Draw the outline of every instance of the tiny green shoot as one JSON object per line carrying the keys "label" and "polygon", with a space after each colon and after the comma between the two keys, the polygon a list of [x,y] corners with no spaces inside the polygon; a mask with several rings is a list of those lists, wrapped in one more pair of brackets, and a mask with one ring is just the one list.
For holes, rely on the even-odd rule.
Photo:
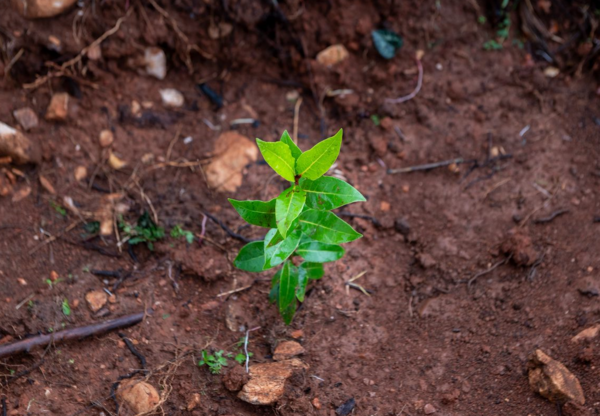
{"label": "tiny green shoot", "polygon": [[185,230],[179,225],[176,225],[171,231],[170,233],[171,237],[177,239],[183,237],[185,238],[188,244],[192,244],[194,240],[194,235],[191,231]]}
{"label": "tiny green shoot", "polygon": [[226,357],[223,357],[224,351],[222,350],[218,351],[213,354],[209,354],[206,350],[202,350],[202,359],[198,363],[199,366],[208,366],[209,370],[212,374],[218,374],[221,372],[222,368],[228,365]]}
{"label": "tiny green shoot", "polygon": [[[320,279],[324,274],[323,263],[336,261],[346,253],[340,244],[351,242],[363,236],[331,211],[351,203],[365,201],[361,193],[349,184],[335,177],[325,176],[338,157],[342,141],[342,129],[335,135],[318,143],[311,149],[304,152],[294,143],[286,130],[278,142],[267,142],[257,139],[258,146],[267,164],[291,184],[278,197],[268,201],[241,201],[229,199],[234,208],[247,223],[269,229],[263,241],[254,241],[243,247],[234,261],[236,268],[251,272],[259,272],[279,267],[271,282],[270,301],[277,304],[279,312],[286,324],[290,325],[297,308],[297,302],[303,302],[308,281]],[[295,256],[304,261],[291,261]]]}
{"label": "tiny green shoot", "polygon": [[70,316],[71,314],[71,308],[69,304],[68,299],[65,298],[62,302],[61,307],[62,307],[62,311],[65,316]]}
{"label": "tiny green shoot", "polygon": [[53,209],[60,215],[63,217],[67,217],[67,213],[66,209],[54,201],[52,200],[50,200],[50,204]]}
{"label": "tiny green shoot", "polygon": [[137,220],[137,225],[133,226],[123,221],[119,221],[119,225],[125,237],[127,237],[129,245],[135,245],[141,243],[146,243],[148,249],[152,251],[154,247],[153,243],[162,239],[165,237],[165,233],[164,228],[160,227],[153,221],[148,212],[144,212]]}

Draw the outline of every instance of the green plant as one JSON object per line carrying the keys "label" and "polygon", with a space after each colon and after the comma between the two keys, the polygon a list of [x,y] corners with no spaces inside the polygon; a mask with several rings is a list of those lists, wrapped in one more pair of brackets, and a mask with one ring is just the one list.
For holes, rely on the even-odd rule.
{"label": "green plant", "polygon": [[65,298],[62,303],[61,305],[63,314],[66,316],[70,316],[71,314],[71,308],[69,304],[68,299]]}
{"label": "green plant", "polygon": [[[267,142],[257,139],[258,146],[265,160],[278,174],[292,184],[277,197],[269,201],[241,201],[229,199],[231,204],[245,221],[253,225],[270,228],[263,241],[252,242],[242,247],[233,264],[240,269],[252,272],[259,272],[281,266],[272,279],[270,300],[277,303],[279,311],[287,325],[291,323],[297,307],[297,301],[303,302],[308,281],[312,279],[320,279],[324,274],[323,263],[338,260],[344,255],[344,250],[339,244],[353,241],[363,236],[330,211],[350,203],[366,200],[358,190],[342,180],[324,175],[337,159],[342,144],[342,129],[334,136],[322,141],[306,152],[302,152],[285,131],[278,142]],[[291,261],[295,257],[304,260],[300,263]]]}
{"label": "green plant", "polygon": [[227,358],[223,357],[224,351],[222,350],[215,352],[214,355],[210,354],[205,350],[202,350],[201,355],[202,353],[202,359],[198,363],[199,367],[200,366],[208,365],[209,371],[213,374],[219,374],[224,366],[226,367],[228,365]]}
{"label": "green plant", "polygon": [[50,204],[53,209],[60,215],[63,217],[67,217],[67,213],[66,209],[54,201],[52,200],[50,200]]}
{"label": "green plant", "polygon": [[131,245],[135,245],[141,243],[146,243],[147,247],[151,250],[154,248],[153,243],[165,237],[165,233],[164,228],[158,226],[151,218],[148,212],[144,212],[137,220],[137,225],[133,226],[123,221],[120,221],[119,225],[125,237],[128,237],[128,243]]}
{"label": "green plant", "polygon": [[171,230],[170,234],[172,238],[179,238],[184,237],[186,240],[188,244],[192,244],[194,240],[194,235],[191,231],[185,230],[179,225],[177,225]]}

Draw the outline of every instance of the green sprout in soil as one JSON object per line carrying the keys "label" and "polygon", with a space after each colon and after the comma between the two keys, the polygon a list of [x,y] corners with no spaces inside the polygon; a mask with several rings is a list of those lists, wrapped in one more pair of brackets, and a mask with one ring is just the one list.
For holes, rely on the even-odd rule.
{"label": "green sprout in soil", "polygon": [[70,316],[71,314],[71,308],[67,299],[65,298],[62,303],[61,305],[63,314],[66,316]]}
{"label": "green sprout in soil", "polygon": [[55,202],[56,201],[50,200],[50,204],[53,209],[60,215],[63,217],[65,217],[67,216],[67,212],[65,208]]}
{"label": "green sprout in soil", "polygon": [[148,212],[144,212],[137,220],[137,225],[133,226],[123,221],[120,221],[119,225],[125,237],[127,237],[129,245],[135,245],[141,243],[146,243],[148,249],[153,250],[154,248],[153,242],[163,239],[165,236],[165,232],[163,228],[158,226],[151,218]]}
{"label": "green sprout in soil", "polygon": [[278,142],[267,142],[257,139],[258,146],[267,164],[290,183],[290,187],[283,191],[278,197],[268,201],[240,201],[228,199],[243,219],[250,224],[270,229],[262,241],[251,242],[241,249],[234,262],[237,268],[252,272],[259,272],[281,266],[272,279],[269,297],[272,303],[276,303],[285,323],[290,325],[297,307],[297,301],[303,302],[308,281],[319,279],[324,275],[323,263],[335,261],[344,256],[344,249],[339,244],[353,241],[363,236],[330,211],[347,204],[366,200],[359,191],[340,179],[324,175],[337,159],[342,144],[342,129],[334,136],[322,141],[306,152],[302,152],[285,131]]}
{"label": "green sprout in soil", "polygon": [[200,366],[208,365],[209,371],[213,374],[218,374],[221,372],[222,368],[228,366],[227,358],[223,357],[224,351],[222,350],[215,352],[214,355],[210,354],[205,350],[201,350],[202,358],[198,363],[199,367]]}
{"label": "green sprout in soil", "polygon": [[185,230],[179,225],[176,225],[171,231],[170,233],[171,237],[177,239],[183,237],[185,238],[188,244],[192,244],[194,240],[194,235],[191,231]]}

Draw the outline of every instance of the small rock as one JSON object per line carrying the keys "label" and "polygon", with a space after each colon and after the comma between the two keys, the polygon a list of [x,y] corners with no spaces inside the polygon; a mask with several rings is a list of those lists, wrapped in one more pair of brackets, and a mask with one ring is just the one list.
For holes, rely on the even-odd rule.
{"label": "small rock", "polygon": [[349,54],[346,48],[341,44],[337,44],[328,47],[317,54],[316,61],[325,66],[331,66],[343,61],[348,58]]}
{"label": "small rock", "polygon": [[436,412],[436,408],[432,405],[428,403],[424,406],[423,410],[425,414],[432,414]]}
{"label": "small rock", "polygon": [[113,294],[108,297],[108,302],[112,304],[116,304],[117,303],[117,299],[115,295]]}
{"label": "small rock", "polygon": [[17,278],[17,282],[21,285],[23,286],[27,286],[27,281],[25,279],[21,278]]}
{"label": "small rock", "polygon": [[201,401],[201,397],[199,393],[194,393],[188,402],[186,408],[188,412],[193,410],[194,409],[199,405]]}
{"label": "small rock", "polygon": [[387,131],[391,131],[392,130],[394,126],[393,121],[390,117],[383,117],[380,121],[380,125],[383,129]]}
{"label": "small rock", "polygon": [[596,278],[592,276],[587,276],[582,279],[577,288],[580,294],[584,296],[590,297],[598,297],[600,294],[600,278]]}
{"label": "small rock", "polygon": [[175,89],[169,88],[159,90],[161,97],[163,105],[170,107],[176,108],[178,107],[182,107],[184,103],[184,98],[181,92]]}
{"label": "small rock", "polygon": [[29,186],[24,186],[24,187],[15,192],[11,200],[14,204],[24,199],[30,195],[31,193],[31,187]]}
{"label": "small rock", "polygon": [[238,365],[234,365],[223,377],[223,383],[226,389],[232,392],[237,392],[241,390],[244,384],[248,383],[249,377],[245,371],[244,367]]}
{"label": "small rock", "polygon": [[581,405],[585,404],[585,400],[583,392],[578,379],[561,363],[553,359],[538,349],[532,355],[529,360],[529,382],[532,389],[544,397],[553,402],[562,403],[568,401],[572,401]]}
{"label": "small rock", "polygon": [[8,156],[13,160],[11,161],[18,164],[33,163],[39,163],[41,160],[41,149],[31,141],[23,134],[15,129],[1,122],[0,123],[0,156]]}
{"label": "small rock", "polygon": [[69,9],[76,3],[76,0],[12,0],[13,6],[21,15],[27,18],[47,18],[52,17],[67,11]]}
{"label": "small rock", "polygon": [[555,67],[550,66],[544,69],[544,75],[549,78],[554,78],[560,74],[560,70],[559,69]]}
{"label": "small rock", "polygon": [[79,166],[75,168],[74,172],[74,176],[76,181],[80,181],[86,178],[88,173],[87,170],[88,169],[84,166]]}
{"label": "small rock", "polygon": [[290,336],[295,339],[300,339],[304,337],[304,334],[302,329],[298,329],[291,332]]}
{"label": "small rock", "polygon": [[99,137],[99,143],[101,147],[105,148],[110,146],[114,141],[114,135],[112,131],[110,130],[105,129],[100,132]]}
{"label": "small rock", "polygon": [[258,149],[255,144],[245,137],[234,131],[229,131],[220,135],[215,144],[212,161],[206,168],[206,175],[208,183],[210,187],[222,192],[234,192],[242,183],[243,174],[242,173],[246,165],[257,160],[258,154]]}
{"label": "small rock", "polygon": [[297,359],[288,360],[273,363],[255,364],[249,368],[250,380],[244,386],[238,397],[242,400],[255,405],[268,405],[277,402],[283,395],[285,391],[285,382],[294,372],[309,368],[306,364]]}
{"label": "small rock", "polygon": [[136,414],[149,412],[155,408],[160,403],[160,397],[156,389],[151,385],[143,381],[135,380],[126,380],[121,382],[117,391],[117,398],[122,402]]}
{"label": "small rock", "polygon": [[144,60],[146,68],[146,73],[160,80],[164,79],[166,75],[167,70],[166,63],[166,56],[163,50],[159,48],[155,47],[149,47],[145,49],[144,56]]}
{"label": "small rock", "polygon": [[299,355],[304,354],[305,350],[298,342],[294,341],[284,341],[277,345],[274,352],[273,356],[273,360],[277,361],[281,361],[289,359]]}
{"label": "small rock", "polygon": [[320,410],[322,406],[320,401],[319,398],[315,397],[312,401],[312,403],[313,407],[317,410]]}
{"label": "small rock", "polygon": [[100,310],[108,301],[108,295],[104,291],[97,290],[86,293],[85,298],[91,311],[96,312]]}
{"label": "small rock", "polygon": [[410,226],[406,218],[400,218],[396,220],[394,225],[397,232],[406,237],[410,232]]}
{"label": "small rock", "polygon": [[79,299],[75,299],[75,301],[74,299],[71,305],[71,307],[75,309],[76,308],[78,307],[80,303]]}
{"label": "small rock", "polygon": [[571,339],[572,342],[577,343],[579,342],[590,341],[597,337],[600,333],[600,324],[597,324],[583,330],[576,335]]}
{"label": "small rock", "polygon": [[109,166],[115,170],[119,170],[123,168],[128,164],[124,161],[111,152],[109,156],[108,162]]}
{"label": "small rock", "polygon": [[376,135],[372,135],[369,140],[371,147],[374,151],[376,155],[380,157],[384,156],[387,152],[388,144],[387,140],[382,136]]}
{"label": "small rock", "polygon": [[335,411],[336,415],[341,416],[346,416],[352,412],[356,404],[355,400],[354,398],[350,398],[336,409]]}
{"label": "small rock", "polygon": [[210,38],[214,40],[226,37],[232,32],[233,28],[232,24],[225,22],[220,22],[217,24],[211,24],[208,29],[208,33]]}
{"label": "small rock", "polygon": [[532,266],[537,260],[539,256],[533,245],[531,238],[515,228],[509,232],[507,239],[502,243],[501,248],[502,252],[508,255],[512,254],[512,258],[515,264],[519,266]]}
{"label": "small rock", "polygon": [[47,109],[45,116],[46,120],[53,121],[64,121],[67,119],[68,115],[69,95],[66,93],[55,93],[52,97]]}
{"label": "small rock", "polygon": [[420,253],[417,257],[417,258],[419,262],[422,266],[423,268],[428,269],[436,266],[437,264],[436,260],[430,254],[426,253]]}
{"label": "small rock", "polygon": [[13,115],[17,121],[23,128],[26,131],[30,130],[38,126],[39,122],[38,118],[35,112],[29,107],[24,107],[26,108],[21,108],[14,111]]}
{"label": "small rock", "polygon": [[457,401],[461,394],[460,390],[456,389],[455,388],[452,392],[444,394],[442,397],[442,403],[447,405],[455,403]]}

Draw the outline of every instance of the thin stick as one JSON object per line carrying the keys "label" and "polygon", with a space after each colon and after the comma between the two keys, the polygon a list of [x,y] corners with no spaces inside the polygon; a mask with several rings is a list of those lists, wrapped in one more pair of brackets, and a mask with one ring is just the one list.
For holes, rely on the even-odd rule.
{"label": "thin stick", "polygon": [[387,174],[408,173],[418,171],[424,171],[446,166],[453,164],[474,163],[470,160],[466,160],[462,158],[457,158],[453,159],[447,160],[444,161],[426,164],[413,166],[404,168],[394,169],[388,169]]}
{"label": "thin stick", "polygon": [[552,213],[547,217],[540,218],[538,219],[534,219],[533,223],[539,224],[548,223],[555,219],[557,217],[561,215],[565,214],[569,212],[569,209],[560,209]]}
{"label": "thin stick", "polygon": [[294,112],[293,129],[293,133],[292,138],[294,143],[297,144],[298,142],[298,134],[299,114],[300,106],[301,106],[303,98],[301,97],[300,96],[296,102]]}
{"label": "thin stick", "polygon": [[203,215],[203,219],[201,225],[201,231],[198,242],[200,245],[205,237],[206,227],[207,218],[208,218],[204,213]]}
{"label": "thin stick", "polygon": [[420,59],[417,58],[416,60],[418,71],[418,79],[416,88],[413,92],[405,96],[394,99],[386,99],[385,101],[392,104],[397,104],[405,102],[410,100],[414,98],[419,92],[422,86],[423,80],[423,67]]}
{"label": "thin stick", "polygon": [[247,373],[249,372],[249,356],[247,347],[248,345],[249,337],[249,333],[256,330],[260,329],[260,327],[257,327],[247,330],[245,339],[244,344],[244,351],[246,358],[245,364],[245,368]]}
{"label": "thin stick", "polygon": [[500,266],[506,263],[512,258],[512,253],[510,256],[496,263],[489,268],[474,275],[468,282],[468,288],[470,288],[472,284],[473,283],[474,283],[476,279],[491,272]]}
{"label": "thin stick", "polygon": [[40,335],[12,343],[0,346],[0,358],[11,356],[20,353],[30,351],[33,347],[45,345],[56,342],[65,341],[78,340],[92,335],[96,335],[117,329],[130,326],[138,323],[144,318],[144,313],[140,312],[132,315],[129,315],[95,324],[75,328],[48,334]]}
{"label": "thin stick", "polygon": [[21,307],[35,296],[35,293],[33,293],[28,296],[16,306],[16,308],[17,310],[21,308]]}
{"label": "thin stick", "polygon": [[65,233],[70,231],[83,221],[77,220],[61,231],[57,235],[53,235],[45,241],[36,247],[31,250],[28,254],[31,255],[37,251],[41,248],[51,243],[57,239]]}
{"label": "thin stick", "polygon": [[245,243],[256,241],[257,240],[251,240],[241,235],[234,232],[221,221],[217,218],[211,214],[207,212],[203,213],[209,218],[220,226],[228,235]]}
{"label": "thin stick", "polygon": [[4,70],[5,78],[9,77],[9,74],[12,68],[24,53],[24,49],[22,47],[15,55],[8,64]]}
{"label": "thin stick", "polygon": [[254,283],[254,281],[252,284],[239,288],[231,290],[230,291],[218,294],[217,297],[227,296],[235,293],[243,291],[252,287]]}

